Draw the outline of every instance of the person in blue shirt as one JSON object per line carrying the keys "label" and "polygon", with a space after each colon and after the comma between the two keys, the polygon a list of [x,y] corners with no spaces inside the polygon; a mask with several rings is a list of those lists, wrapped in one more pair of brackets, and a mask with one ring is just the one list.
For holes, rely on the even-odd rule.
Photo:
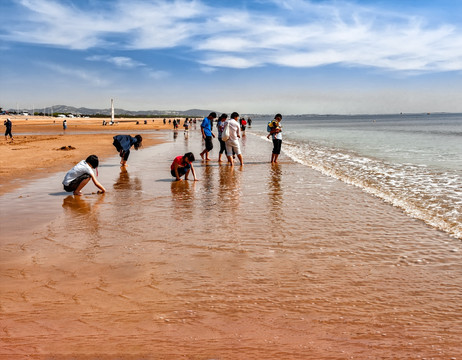
{"label": "person in blue shirt", "polygon": [[113,137],[113,144],[116,148],[121,158],[121,163],[120,161],[121,166],[125,166],[127,161],[130,154],[130,148],[133,146],[136,151],[141,147],[142,143],[142,139],[141,135],[137,135],[133,137],[129,135],[118,135]]}
{"label": "person in blue shirt", "polygon": [[205,160],[208,161],[210,160],[209,156],[209,152],[213,149],[212,137],[215,138],[215,136],[211,129],[212,127],[211,125],[213,121],[217,116],[215,112],[211,112],[208,116],[204,118],[201,124],[201,128],[202,136],[205,141],[205,148],[200,154],[201,157],[204,161],[204,154],[205,156]]}

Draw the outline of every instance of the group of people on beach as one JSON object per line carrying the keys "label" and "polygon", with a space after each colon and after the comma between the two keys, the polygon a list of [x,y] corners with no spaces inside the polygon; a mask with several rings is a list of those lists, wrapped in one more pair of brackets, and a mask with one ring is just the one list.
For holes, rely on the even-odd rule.
{"label": "group of people on beach", "polygon": [[[67,172],[62,183],[66,192],[73,192],[74,195],[82,195],[81,191],[86,184],[91,180],[98,189],[98,193],[102,193],[106,192],[105,188],[97,179],[99,160],[96,155],[91,155],[77,164],[72,169]],[[132,147],[137,151],[142,145],[142,138],[140,134],[133,137],[129,135],[117,135],[113,137],[113,144],[119,154],[121,161],[120,160],[121,167],[125,167],[130,154],[130,150]]]}
{"label": "group of people on beach", "polygon": [[[234,155],[237,156],[240,162],[241,166],[244,164],[238,139],[241,139],[241,128],[238,121],[239,115],[236,111],[231,114],[229,121],[227,114],[223,114],[219,117],[217,125],[218,133],[218,139],[220,143],[220,148],[218,161],[221,162],[222,154],[226,151],[227,160],[230,165],[234,165]],[[210,161],[209,153],[213,148],[212,138],[216,137],[212,130],[212,126],[211,125],[213,121],[217,116],[215,112],[211,112],[202,122],[201,127],[202,136],[205,142],[205,148],[200,154],[201,158],[206,161]]]}
{"label": "group of people on beach", "polygon": [[[223,114],[219,117],[217,122],[218,138],[220,146],[218,162],[222,162],[222,155],[225,151],[229,165],[234,166],[234,158],[236,155],[242,167],[244,163],[239,141],[241,137],[241,132],[245,130],[246,123],[243,124],[237,112],[233,112],[228,120],[228,114]],[[81,190],[91,179],[95,186],[99,189],[98,193],[104,193],[106,190],[99,182],[96,177],[99,160],[96,155],[91,155],[86,159],[81,161],[70,170],[66,174],[62,183],[65,191],[71,192],[75,195],[82,195]],[[194,181],[198,181],[193,165],[195,158],[193,153],[189,152],[175,157],[171,165],[171,175],[179,182],[183,176],[187,180],[190,173],[192,173]],[[140,134],[133,137],[129,135],[117,135],[113,137],[113,144],[121,158],[120,165],[125,168],[132,146],[136,151],[142,146],[142,138]],[[208,116],[204,118],[201,124],[201,132],[205,145],[204,149],[200,154],[203,161],[210,161],[209,153],[213,148],[213,143],[212,138],[216,137],[212,130],[212,125],[217,116],[216,112],[211,112]],[[273,143],[273,147],[271,163],[276,163],[281,150],[282,139],[281,114],[276,114],[273,120],[267,124],[268,138],[272,137]]]}
{"label": "group of people on beach", "polygon": [[[223,114],[219,117],[217,122],[218,138],[220,146],[218,162],[222,162],[222,155],[225,151],[229,165],[234,165],[234,156],[237,156],[242,166],[244,164],[239,142],[239,140],[245,133],[247,122],[244,118],[240,118],[238,112],[233,112],[228,121],[228,114]],[[212,126],[214,119],[218,117],[214,111],[202,120],[201,128],[202,136],[205,142],[205,148],[200,154],[202,160],[210,161],[209,153],[213,148],[212,138],[216,137],[212,130]],[[271,162],[276,163],[281,150],[282,138],[280,121],[282,120],[282,115],[277,113],[273,120],[268,125],[268,138],[272,137],[274,145]],[[249,118],[249,124],[252,122]]]}

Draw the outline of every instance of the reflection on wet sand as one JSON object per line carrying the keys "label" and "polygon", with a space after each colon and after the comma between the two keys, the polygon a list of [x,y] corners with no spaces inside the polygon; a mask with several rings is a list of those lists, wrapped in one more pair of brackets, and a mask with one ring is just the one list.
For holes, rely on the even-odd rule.
{"label": "reflection on wet sand", "polygon": [[268,194],[270,198],[270,208],[272,212],[276,212],[272,215],[277,215],[278,211],[282,207],[283,195],[283,191],[281,186],[281,182],[282,172],[281,165],[277,163],[271,164],[270,174],[269,189]]}
{"label": "reflection on wet sand", "polygon": [[142,190],[142,188],[141,181],[136,177],[132,182],[130,176],[130,175],[126,166],[121,166],[120,169],[120,173],[118,178],[116,182],[114,183],[113,188],[116,190],[134,190],[138,191]]}
{"label": "reflection on wet sand", "polygon": [[171,185],[172,203],[175,215],[175,218],[183,220],[191,220],[191,219],[195,205],[195,196],[196,182],[194,181],[187,181],[184,180],[180,181],[172,181]]}
{"label": "reflection on wet sand", "polygon": [[233,216],[237,216],[239,209],[240,199],[242,191],[241,186],[242,167],[233,167],[226,165],[220,165],[219,170],[219,186],[218,197],[217,201],[224,210],[231,210]]}
{"label": "reflection on wet sand", "polygon": [[99,206],[104,202],[105,194],[101,194],[91,201],[84,198],[84,196],[80,196],[70,195],[64,198],[62,207],[66,210],[64,214],[66,227],[71,232],[82,232],[86,234],[85,238],[81,238],[80,241],[84,242],[88,245],[81,251],[87,259],[94,259],[100,246],[100,240],[102,236],[100,229],[101,226]]}

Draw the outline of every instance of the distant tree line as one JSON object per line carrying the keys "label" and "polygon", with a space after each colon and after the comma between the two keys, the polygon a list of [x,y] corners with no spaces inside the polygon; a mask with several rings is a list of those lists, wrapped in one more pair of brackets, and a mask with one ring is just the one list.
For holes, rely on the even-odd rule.
{"label": "distant tree line", "polygon": [[[134,118],[132,119],[141,118],[172,118],[185,117],[185,115],[171,115],[163,114],[165,115],[160,114],[156,115],[135,115],[123,114],[114,115],[115,118]],[[64,115],[68,116],[71,115],[83,117],[102,118],[111,118],[111,115],[105,114],[81,114],[77,115],[70,113],[54,112],[51,116],[53,117],[58,117],[58,115]],[[48,113],[38,112],[34,112],[34,116],[49,116],[51,115]],[[195,117],[197,116],[192,116],[186,115],[186,117]],[[10,114],[16,114],[16,112],[10,112]]]}
{"label": "distant tree line", "polygon": [[[181,117],[196,118],[202,116],[186,115],[177,115],[165,114],[147,115],[139,114],[141,115],[122,114],[118,114],[113,117],[120,119],[121,118],[135,119],[140,118],[176,118]],[[105,118],[111,118],[111,115],[105,114],[78,114],[78,115],[71,113],[54,112],[50,115],[49,113],[45,113],[42,111],[38,112],[36,111],[32,116],[48,116],[57,117],[60,115],[64,115],[68,116],[70,115],[82,117]],[[10,111],[9,114],[13,115],[17,115],[19,113],[15,111]],[[0,113],[3,113],[3,110],[0,106]],[[19,112],[20,115],[23,112]]]}

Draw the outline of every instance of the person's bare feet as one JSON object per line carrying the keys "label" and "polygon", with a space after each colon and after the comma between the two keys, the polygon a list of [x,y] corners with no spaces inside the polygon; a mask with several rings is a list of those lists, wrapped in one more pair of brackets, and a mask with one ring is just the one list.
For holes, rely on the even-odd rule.
{"label": "person's bare feet", "polygon": [[74,192],[73,195],[78,196],[84,195],[83,194],[83,193],[79,191],[80,192]]}

